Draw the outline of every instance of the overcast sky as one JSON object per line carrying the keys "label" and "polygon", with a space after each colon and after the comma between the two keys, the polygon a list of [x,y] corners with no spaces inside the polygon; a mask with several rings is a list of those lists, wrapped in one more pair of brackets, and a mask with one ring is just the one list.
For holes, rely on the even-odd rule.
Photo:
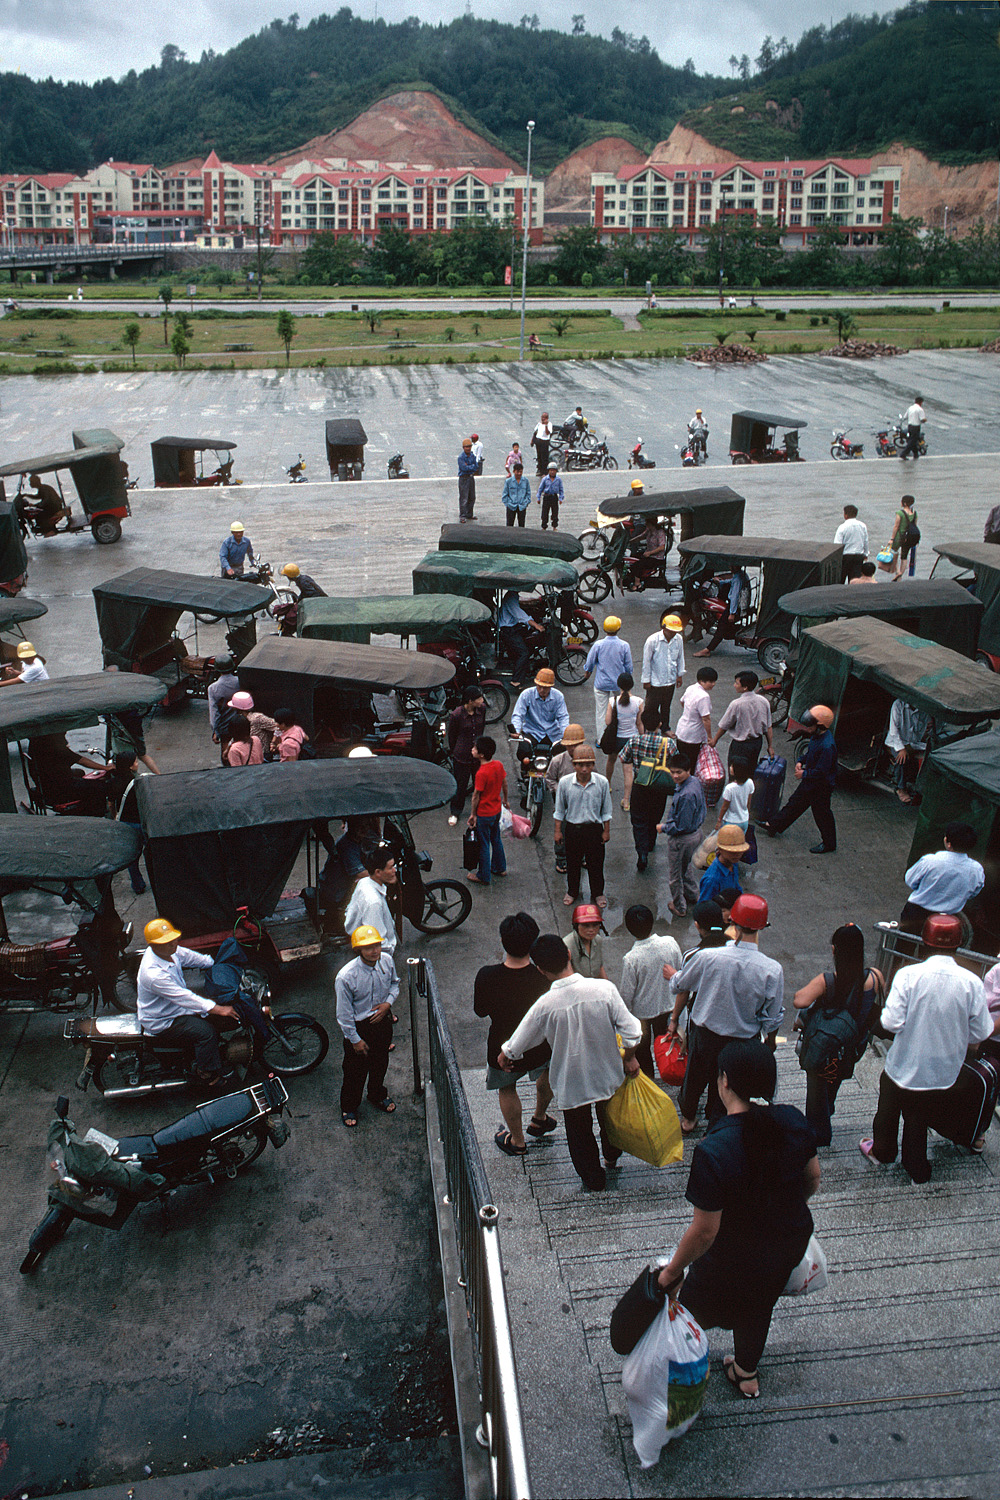
{"label": "overcast sky", "polygon": [[[32,77],[88,81],[142,69],[158,61],[162,47],[171,42],[196,60],[206,48],[222,52],[271,21],[296,9],[302,22],[340,8],[335,0],[250,0],[91,0],[0,0],[0,71],[20,71]],[[517,23],[525,12],[537,13],[542,27],[569,30],[573,13],[584,13],[588,31],[608,36],[615,25],[638,36],[647,35],[663,61],[681,65],[690,55],[699,71],[728,75],[730,54],[756,56],[766,34],[794,42],[811,25],[834,22],[852,10],[866,14],[896,9],[900,0],[774,0],[726,0],[722,6],[692,0],[603,0],[600,6],[587,0],[470,0],[474,16]],[[393,23],[413,14],[432,21],[453,19],[467,8],[464,0],[361,0],[349,8],[366,19],[378,15]]]}

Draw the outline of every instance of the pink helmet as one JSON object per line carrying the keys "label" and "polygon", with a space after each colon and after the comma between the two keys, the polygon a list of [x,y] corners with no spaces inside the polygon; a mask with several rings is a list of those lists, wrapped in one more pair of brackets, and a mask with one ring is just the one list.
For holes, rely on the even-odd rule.
{"label": "pink helmet", "polygon": [[230,707],[240,712],[246,713],[254,709],[254,701],[250,693],[245,691],[237,691],[229,701]]}

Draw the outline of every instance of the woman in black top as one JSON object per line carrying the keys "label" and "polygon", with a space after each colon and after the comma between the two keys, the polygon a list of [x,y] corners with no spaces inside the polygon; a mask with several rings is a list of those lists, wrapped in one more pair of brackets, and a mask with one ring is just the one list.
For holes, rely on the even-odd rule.
{"label": "woman in black top", "polygon": [[547,1042],[529,1050],[512,1073],[499,1068],[498,1057],[505,1040],[510,1037],[534,1002],[549,989],[549,982],[529,959],[530,948],[540,933],[537,924],[529,914],[521,912],[504,919],[500,925],[500,938],[506,956],[502,964],[485,966],[475,975],[474,1008],[476,1015],[491,1019],[487,1045],[487,1091],[496,1091],[504,1123],[494,1136],[496,1146],[507,1155],[522,1156],[528,1151],[522,1126],[522,1110],[516,1082],[527,1073],[536,1086],[536,1108],[526,1132],[537,1139],[556,1129],[558,1123],[546,1113],[553,1096],[549,1083],[548,1063],[551,1055]]}
{"label": "woman in black top", "polygon": [[770,1102],[776,1087],[775,1055],[757,1039],[728,1042],[719,1055],[718,1090],[727,1113],[712,1124],[694,1152],[686,1195],[694,1208],[693,1219],[668,1264],[659,1272],[659,1284],[679,1299],[701,1326],[732,1329],[735,1355],[724,1360],[725,1375],[746,1400],[759,1396],[757,1365],[765,1347],[773,1308],[792,1272],[806,1252],[814,1224],[806,1202],[819,1186],[820,1174],[814,1133],[802,1114],[792,1106],[751,1103],[759,1098]]}
{"label": "woman in black top", "polygon": [[[801,1031],[805,1023],[803,1012],[818,1004],[831,1011],[849,1009],[854,1013],[866,1034],[877,1019],[885,983],[881,970],[865,967],[864,938],[862,928],[849,922],[838,928],[831,937],[834,971],[817,975],[795,993],[793,1005],[799,1014],[793,1029]],[[815,1131],[818,1147],[830,1146],[832,1139],[831,1121],[840,1084],[853,1074],[854,1065],[851,1059],[833,1078],[810,1071],[806,1073],[807,1085],[805,1115]]]}

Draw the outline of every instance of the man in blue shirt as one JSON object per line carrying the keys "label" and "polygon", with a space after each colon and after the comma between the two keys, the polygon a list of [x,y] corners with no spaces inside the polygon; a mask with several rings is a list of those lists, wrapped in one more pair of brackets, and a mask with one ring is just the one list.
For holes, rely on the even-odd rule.
{"label": "man in blue shirt", "polygon": [[558,467],[555,461],[550,461],[546,476],[539,485],[536,498],[541,504],[541,530],[548,530],[548,522],[551,516],[553,530],[558,530],[559,504],[565,498],[562,482],[558,475]]}
{"label": "man in blue shirt", "polygon": [[610,614],[604,621],[605,638],[592,644],[585,663],[585,678],[595,673],[594,684],[596,741],[598,745],[605,731],[607,709],[610,698],[618,693],[618,677],[624,673],[633,674],[632,654],[628,643],[620,639],[618,634],[622,624],[620,618]]}
{"label": "man in blue shirt", "polygon": [[474,508],[476,496],[475,477],[479,470],[478,461],[474,453],[471,438],[465,438],[462,444],[462,452],[458,457],[459,524],[464,524],[474,519]]}
{"label": "man in blue shirt", "polygon": [[551,668],[541,668],[536,675],[534,687],[526,689],[519,695],[512,714],[511,725],[514,733],[521,739],[514,752],[521,763],[531,756],[537,744],[551,745],[554,750],[561,745],[562,737],[569,725],[569,715],[564,696],[555,686],[555,675]]}
{"label": "man in blue shirt", "polygon": [[530,656],[530,630],[543,633],[543,627],[529,616],[521,606],[517,590],[510,589],[504,594],[498,617],[498,627],[501,651],[513,660],[511,687],[520,689],[524,674],[528,667]]}
{"label": "man in blue shirt", "polygon": [[836,826],[831,807],[832,792],[836,782],[838,759],[837,747],[832,732],[834,717],[833,711],[823,705],[815,705],[804,713],[800,722],[810,735],[806,749],[794,768],[800,785],[772,822],[763,824],[765,831],[772,837],[784,831],[810,807],[823,842],[809,849],[812,854],[836,853]]}
{"label": "man in blue shirt", "polygon": [[732,635],[740,613],[740,595],[744,589],[750,590],[751,586],[749,576],[741,569],[736,569],[733,573],[728,590],[726,610],[719,618],[714,632],[707,647],[693,654],[697,657],[704,657],[710,655],[727,635]]}
{"label": "man in blue shirt", "polygon": [[919,933],[927,917],[936,913],[956,915],[962,912],[967,903],[983,889],[985,878],[983,864],[970,857],[977,841],[976,829],[968,822],[954,821],[945,826],[943,839],[944,849],[924,856],[905,872],[905,881],[911,893],[901,912],[900,924],[904,931]]}
{"label": "man in blue shirt", "polygon": [[235,520],[230,527],[230,536],[226,537],[220,547],[219,555],[222,577],[232,577],[243,573],[246,559],[252,564],[256,563],[251,541],[245,534],[243,523]]}
{"label": "man in blue shirt", "polygon": [[749,845],[741,829],[735,825],[724,825],[719,831],[716,857],[708,867],[701,879],[698,896],[699,901],[718,901],[721,891],[735,888],[741,895],[743,891],[739,878],[738,867],[741,856],[749,850]]}
{"label": "man in blue shirt", "polygon": [[515,461],[512,474],[505,481],[501,495],[501,499],[506,511],[506,526],[513,527],[515,523],[521,528],[525,526],[526,511],[531,499],[530,482],[523,477],[523,464]]}
{"label": "man in blue shirt", "polygon": [[678,752],[669,758],[669,766],[675,789],[667,819],[656,830],[667,834],[671,899],[667,906],[674,915],[684,916],[688,905],[693,905],[699,900],[698,879],[692,860],[701,840],[701,827],[707,812],[702,784],[691,772],[690,758],[685,752]]}

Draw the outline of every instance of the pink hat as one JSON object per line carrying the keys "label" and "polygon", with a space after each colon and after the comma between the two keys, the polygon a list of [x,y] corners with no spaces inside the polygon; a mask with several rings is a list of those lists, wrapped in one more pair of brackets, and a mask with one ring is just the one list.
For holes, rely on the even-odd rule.
{"label": "pink hat", "polygon": [[243,691],[237,691],[230,700],[230,707],[241,712],[250,712],[254,707],[254,702],[249,692]]}

